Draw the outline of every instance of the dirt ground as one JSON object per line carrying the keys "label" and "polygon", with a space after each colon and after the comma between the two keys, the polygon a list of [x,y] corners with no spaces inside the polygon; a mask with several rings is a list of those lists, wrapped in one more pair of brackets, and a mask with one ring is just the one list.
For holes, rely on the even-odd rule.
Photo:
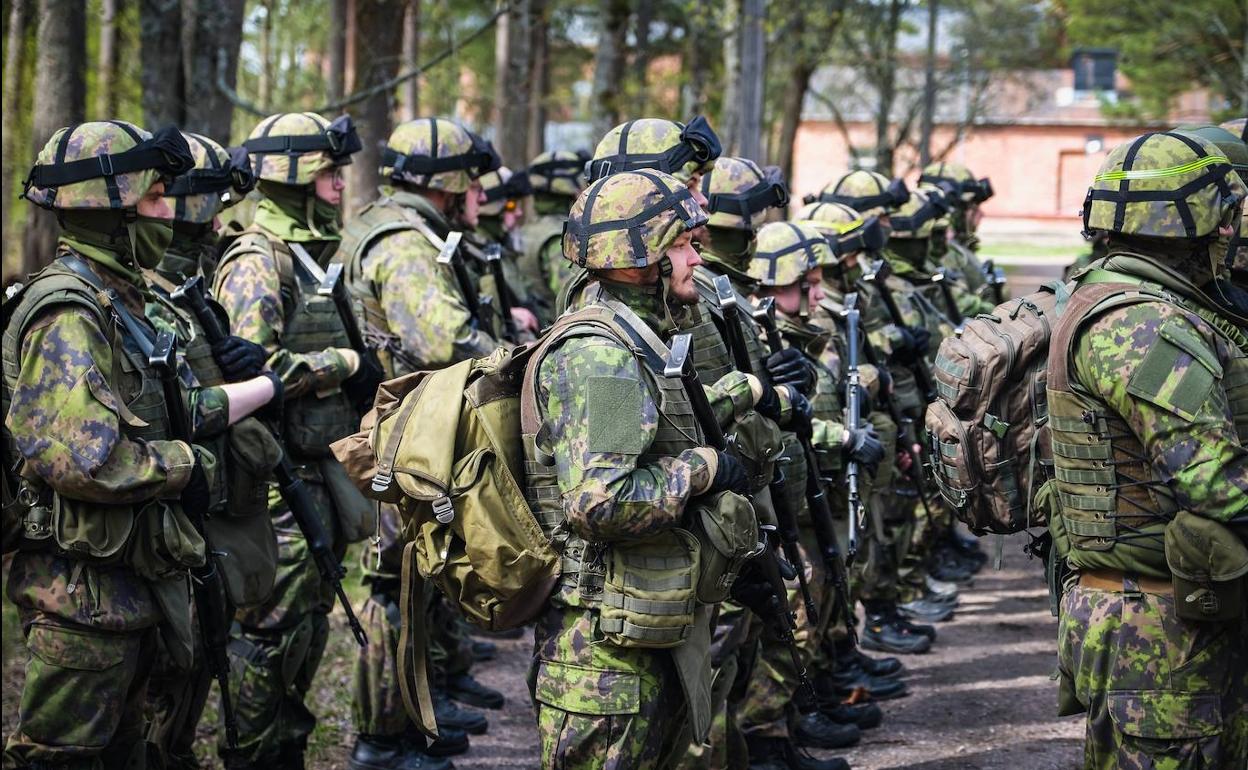
{"label": "dirt ground", "polygon": [[[1049,614],[1041,567],[1021,552],[1022,539],[1012,538],[1005,542],[1003,569],[995,572],[990,564],[964,593],[956,618],[939,626],[939,638],[931,653],[906,658],[911,696],[882,703],[886,715],[883,727],[867,732],[861,745],[840,753],[857,769],[912,768],[926,770],[1052,770],[1078,767],[1082,722],[1077,718],[1059,720],[1054,716],[1056,685],[1049,679],[1055,665],[1055,619]],[[500,712],[491,712],[489,734],[473,737],[470,753],[454,759],[457,768],[535,768],[539,762],[532,714],[524,678],[532,643],[528,637],[518,640],[497,640],[499,656],[475,670],[477,678],[505,692],[508,705]],[[354,646],[339,610],[333,618],[337,629],[309,701],[322,717],[310,743],[308,767],[317,770],[345,769],[352,742],[350,693]],[[4,735],[14,726],[25,658],[11,605],[6,603],[3,705]],[[203,721],[198,752],[206,767],[214,765],[215,704],[210,704],[210,718]],[[984,544],[992,552],[993,540]]]}

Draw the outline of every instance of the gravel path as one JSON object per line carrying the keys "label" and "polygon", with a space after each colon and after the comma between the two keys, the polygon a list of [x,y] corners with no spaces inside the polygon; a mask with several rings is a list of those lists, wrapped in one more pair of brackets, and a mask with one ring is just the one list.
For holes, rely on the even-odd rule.
{"label": "gravel path", "polygon": [[[928,770],[1052,770],[1078,767],[1082,721],[1077,718],[1059,720],[1054,716],[1056,687],[1049,677],[1055,666],[1055,619],[1049,614],[1041,567],[1021,553],[1021,536],[1006,541],[1002,571],[987,567],[964,593],[956,618],[939,626],[940,637],[930,654],[906,658],[911,696],[882,703],[886,715],[883,727],[867,732],[862,744],[841,754],[858,770],[909,768]],[[536,768],[538,759],[532,712],[524,679],[532,646],[529,636],[518,640],[497,640],[499,656],[473,670],[478,679],[504,691],[508,703],[502,712],[491,712],[489,734],[472,738],[472,751],[454,760],[457,768]],[[335,612],[335,634],[310,699],[323,716],[311,742],[308,767],[317,770],[344,770],[351,745],[351,671],[354,661],[354,647],[340,612]],[[24,662],[11,604],[5,607],[4,734],[14,725]],[[215,718],[203,720],[199,753],[206,768],[215,765],[212,746]]]}

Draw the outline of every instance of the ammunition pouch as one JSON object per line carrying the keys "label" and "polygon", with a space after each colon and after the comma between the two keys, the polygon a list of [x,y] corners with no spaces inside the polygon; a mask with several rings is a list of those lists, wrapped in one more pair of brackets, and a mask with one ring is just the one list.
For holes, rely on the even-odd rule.
{"label": "ammunition pouch", "polygon": [[695,535],[685,529],[673,528],[635,542],[615,543],[607,550],[605,579],[600,609],[599,628],[607,642],[618,646],[655,649],[674,647],[683,643],[692,631],[694,621],[700,572],[701,544]]}
{"label": "ammunition pouch", "polygon": [[1248,597],[1248,548],[1235,532],[1222,523],[1181,510],[1166,527],[1165,536],[1166,560],[1172,574],[1176,616],[1187,620],[1220,622],[1235,621],[1243,617]]}

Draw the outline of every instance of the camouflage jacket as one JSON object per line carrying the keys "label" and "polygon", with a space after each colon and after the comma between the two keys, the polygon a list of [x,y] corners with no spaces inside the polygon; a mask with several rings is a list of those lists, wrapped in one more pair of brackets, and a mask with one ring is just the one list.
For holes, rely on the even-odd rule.
{"label": "camouflage jacket", "polygon": [[[269,354],[268,366],[282,377],[286,398],[291,399],[307,393],[329,391],[338,387],[350,374],[348,363],[333,347],[310,352],[296,353],[283,346],[283,336],[288,320],[287,303],[294,300],[286,295],[273,244],[282,240],[268,225],[295,233],[306,232],[299,223],[293,222],[287,227],[280,227],[280,221],[288,216],[264,199],[257,208],[257,228],[267,241],[265,249],[251,247],[258,239],[238,238],[224,256],[217,270],[213,294],[225,309],[231,321],[231,333],[263,346]],[[300,241],[315,257],[333,245],[333,241]]]}
{"label": "camouflage jacket", "polygon": [[[486,356],[499,345],[487,331],[478,328],[452,269],[437,262],[438,248],[416,229],[404,228],[384,233],[367,246],[361,262],[361,276],[371,287],[384,318],[385,330],[397,340],[401,352],[394,357],[397,376],[419,368],[436,368],[469,358]],[[403,207],[405,216],[414,215],[425,222],[439,237],[444,237],[452,228],[443,215],[421,196],[405,191],[387,190],[388,196],[378,205]]]}
{"label": "camouflage jacket", "polygon": [[[710,468],[698,453],[689,449],[674,457],[658,457],[649,462],[640,461],[657,434],[659,409],[644,378],[634,351],[604,337],[573,337],[554,346],[539,364],[537,402],[556,462],[558,481],[568,524],[579,537],[596,542],[635,539],[678,525],[690,497],[709,484]],[[753,396],[745,376],[734,371],[706,390],[722,426],[752,408]],[[635,392],[628,400],[639,407],[635,412],[603,412],[589,404],[585,385],[593,378],[608,378],[617,383],[631,383]],[[606,292],[623,302],[662,336],[674,330],[665,328],[657,294],[613,284]],[[625,441],[618,451],[604,451],[612,436]],[[584,291],[581,302],[594,302],[596,291]]]}

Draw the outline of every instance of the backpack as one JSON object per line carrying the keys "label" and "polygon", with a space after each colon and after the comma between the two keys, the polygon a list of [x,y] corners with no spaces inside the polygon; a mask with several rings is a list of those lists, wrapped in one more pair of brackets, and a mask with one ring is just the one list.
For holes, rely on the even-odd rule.
{"label": "backpack", "polygon": [[462,361],[444,369],[415,372],[383,383],[360,431],[330,446],[357,488],[372,499],[396,505],[404,528],[400,604],[401,628],[398,648],[400,688],[410,717],[429,735],[437,735],[427,678],[424,580],[430,580],[473,624],[493,631],[518,627],[535,618],[544,607],[561,574],[561,558],[547,539],[526,499],[520,398],[526,363],[551,335],[541,341],[509,351],[501,348],[487,357]]}
{"label": "backpack", "polygon": [[1054,281],[1032,294],[1000,304],[992,312],[968,319],[961,330],[941,343],[933,372],[939,397],[926,408],[925,423],[932,461],[932,473],[941,494],[955,513],[977,535],[988,533],[1007,534],[1047,524],[1047,507],[1033,494],[1053,474],[1046,391],[1048,351],[1052,330],[1069,297],[1069,288]]}

